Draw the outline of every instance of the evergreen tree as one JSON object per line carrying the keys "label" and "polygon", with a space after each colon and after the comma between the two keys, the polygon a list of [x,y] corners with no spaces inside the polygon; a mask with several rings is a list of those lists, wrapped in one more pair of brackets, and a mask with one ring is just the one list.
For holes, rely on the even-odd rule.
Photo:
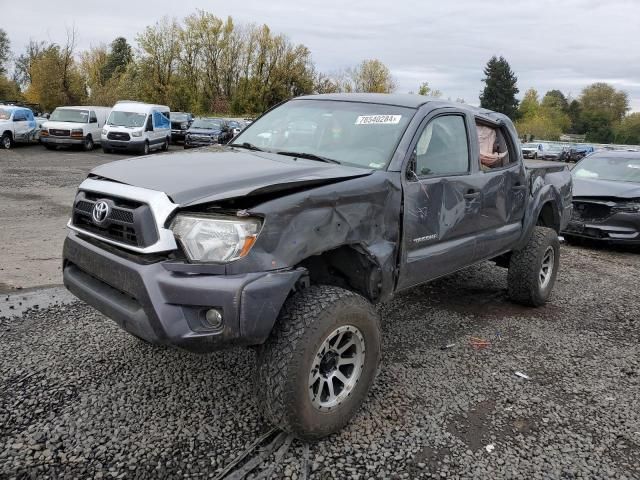
{"label": "evergreen tree", "polygon": [[133,60],[132,49],[124,37],[117,37],[111,44],[111,50],[107,57],[106,63],[102,70],[102,80],[104,84],[111,79],[115,74],[125,72],[127,65]]}
{"label": "evergreen tree", "polygon": [[517,116],[518,101],[515,96],[519,91],[516,85],[517,78],[511,69],[507,61],[502,56],[499,58],[493,56],[487,64],[484,70],[485,77],[483,80],[485,87],[480,96],[480,103],[481,107],[502,113],[514,120]]}

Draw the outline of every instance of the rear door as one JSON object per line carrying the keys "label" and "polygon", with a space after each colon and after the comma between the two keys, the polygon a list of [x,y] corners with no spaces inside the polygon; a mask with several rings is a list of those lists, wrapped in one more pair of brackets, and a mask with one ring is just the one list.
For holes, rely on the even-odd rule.
{"label": "rear door", "polygon": [[13,115],[13,120],[14,140],[18,142],[24,142],[28,140],[29,124],[27,117],[26,111],[22,109],[17,109]]}
{"label": "rear door", "polygon": [[409,287],[452,272],[472,263],[476,257],[476,234],[482,227],[481,211],[483,190],[487,180],[483,172],[479,171],[477,162],[478,150],[473,129],[473,117],[454,108],[438,109],[428,115],[420,126],[410,149],[411,154],[404,182],[403,249],[398,284],[399,289]]}

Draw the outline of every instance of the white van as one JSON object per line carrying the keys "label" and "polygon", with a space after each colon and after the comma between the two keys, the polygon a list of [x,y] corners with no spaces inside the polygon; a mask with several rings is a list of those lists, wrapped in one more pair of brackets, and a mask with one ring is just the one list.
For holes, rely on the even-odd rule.
{"label": "white van", "polygon": [[101,140],[101,131],[105,124],[111,109],[107,107],[89,106],[68,106],[55,108],[48,121],[43,124],[40,134],[40,141],[47,149],[54,149],[60,146],[82,145],[85,150],[92,150]]}
{"label": "white van", "polygon": [[119,101],[112,109],[101,136],[103,149],[106,154],[116,150],[125,150],[136,151],[145,155],[155,149],[168,150],[171,134],[170,111],[169,107],[160,105],[153,105],[140,102],[128,101]]}

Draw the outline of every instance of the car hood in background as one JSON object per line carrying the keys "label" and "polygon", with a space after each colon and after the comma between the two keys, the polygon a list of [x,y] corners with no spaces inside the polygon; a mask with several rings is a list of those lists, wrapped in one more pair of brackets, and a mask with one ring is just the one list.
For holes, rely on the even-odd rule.
{"label": "car hood in background", "polygon": [[88,124],[84,123],[69,122],[59,121],[53,121],[47,120],[43,125],[44,128],[51,129],[62,129],[66,130],[77,129],[82,129]]}
{"label": "car hood in background", "polygon": [[371,174],[374,170],[364,169],[301,159],[263,152],[254,152],[225,148],[209,148],[185,152],[148,156],[135,159],[126,159],[99,166],[92,170],[91,175],[130,185],[164,192],[176,203],[183,205],[211,202],[219,200],[304,187],[310,187]]}
{"label": "car hood in background", "polygon": [[640,183],[616,181],[589,179],[580,178],[573,176],[573,197],[616,197],[624,199],[640,198]]}
{"label": "car hood in background", "polygon": [[221,131],[220,129],[211,129],[195,128],[191,128],[186,131],[188,133],[197,134],[218,135],[222,132]]}

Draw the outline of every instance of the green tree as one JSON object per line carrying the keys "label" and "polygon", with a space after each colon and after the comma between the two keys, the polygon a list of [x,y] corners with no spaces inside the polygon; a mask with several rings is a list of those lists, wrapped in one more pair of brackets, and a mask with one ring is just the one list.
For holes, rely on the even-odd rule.
{"label": "green tree", "polygon": [[351,83],[351,89],[355,92],[382,93],[390,93],[394,91],[396,87],[395,82],[388,67],[383,63],[377,59],[363,60],[358,66],[348,71]]}
{"label": "green tree", "polygon": [[533,88],[531,88],[526,91],[524,96],[518,107],[518,115],[520,118],[524,118],[536,115],[540,108],[540,104],[537,91]]}
{"label": "green tree", "polygon": [[420,84],[418,91],[418,95],[429,96],[437,98],[438,98],[442,97],[442,93],[439,89],[434,89],[430,86],[428,82],[424,82]]}
{"label": "green tree", "polygon": [[116,74],[124,72],[127,66],[133,60],[132,49],[124,37],[117,37],[111,44],[109,52],[101,72],[103,82],[107,82]]}
{"label": "green tree", "polygon": [[516,85],[518,80],[506,59],[493,56],[487,64],[484,70],[485,77],[483,81],[485,85],[484,89],[480,96],[480,103],[481,107],[496,111],[504,114],[513,119],[516,119],[518,103],[516,95],[519,91]]}
{"label": "green tree", "polygon": [[570,119],[570,126],[569,133],[585,133],[581,129],[581,118],[582,108],[579,101],[574,99],[569,104],[568,108],[567,113]]}
{"label": "green tree", "polygon": [[8,69],[7,65],[11,56],[10,41],[6,32],[6,31],[0,28],[0,75],[5,75]]}
{"label": "green tree", "polygon": [[640,145],[640,112],[636,112],[628,115],[622,120],[615,130],[615,137],[614,139],[615,143],[634,145]]}
{"label": "green tree", "polygon": [[629,109],[629,105],[628,94],[623,91],[619,91],[607,83],[599,82],[591,85],[583,89],[579,99],[583,113],[593,117],[604,118],[608,118],[611,124],[621,121]]}
{"label": "green tree", "polygon": [[559,90],[549,90],[545,95],[542,100],[541,105],[546,108],[554,109],[559,110],[564,113],[568,113],[569,108],[569,104],[564,94]]}

